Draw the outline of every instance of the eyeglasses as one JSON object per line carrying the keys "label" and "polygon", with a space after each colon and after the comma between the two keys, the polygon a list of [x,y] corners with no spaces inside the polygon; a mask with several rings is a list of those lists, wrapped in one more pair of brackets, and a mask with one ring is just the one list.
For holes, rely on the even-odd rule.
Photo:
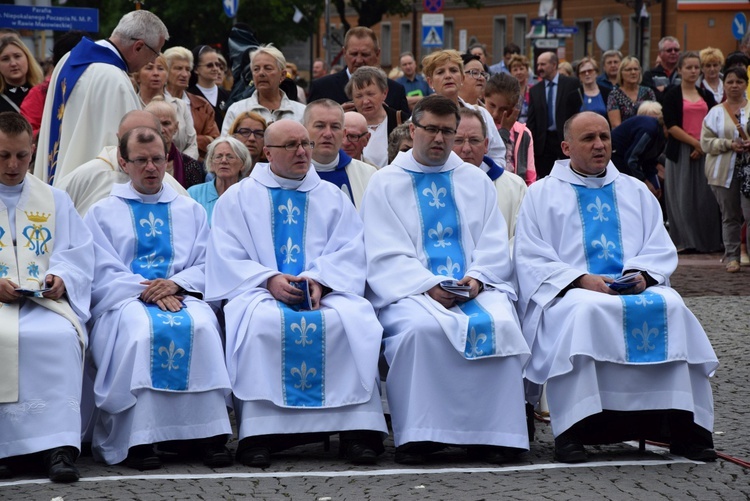
{"label": "eyeglasses", "polygon": [[227,162],[231,162],[237,159],[238,157],[232,154],[217,154],[219,155],[214,155],[212,158],[213,161],[222,162],[220,161],[226,160]]}
{"label": "eyeglasses", "polygon": [[210,69],[217,68],[221,69],[221,64],[217,62],[209,62],[211,63],[200,64],[197,66],[202,66],[206,67]]}
{"label": "eyeglasses", "polygon": [[670,48],[664,49],[664,52],[671,53],[676,53],[680,52],[680,48],[678,48],[672,47],[674,48]]}
{"label": "eyeglasses", "polygon": [[300,146],[306,150],[310,150],[314,149],[315,143],[312,141],[300,141],[298,142],[288,143],[284,145],[265,145],[266,147],[271,148],[283,148],[288,151],[296,151]]}
{"label": "eyeglasses", "polygon": [[157,156],[159,157],[129,159],[127,158],[123,159],[127,162],[131,163],[140,169],[145,168],[150,161],[157,168],[163,167],[167,162],[167,158],[163,156]]}
{"label": "eyeglasses", "polygon": [[346,134],[346,139],[350,142],[355,143],[353,142],[357,142],[360,140],[370,132],[366,131],[360,134]]}
{"label": "eyeglasses", "polygon": [[265,131],[261,129],[255,130],[248,128],[240,128],[235,131],[233,135],[237,136],[238,135],[246,139],[253,135],[257,139],[263,139]]}
{"label": "eyeglasses", "polygon": [[161,53],[157,51],[148,44],[142,39],[136,38],[132,38],[131,36],[131,40],[134,41],[142,41],[145,46],[153,53],[154,53],[156,57],[158,57],[162,54]]}
{"label": "eyeglasses", "polygon": [[457,132],[456,129],[447,128],[443,128],[431,125],[425,126],[419,123],[412,119],[412,122],[416,127],[424,129],[428,134],[435,136],[441,132],[444,138],[449,138],[454,137]]}
{"label": "eyeglasses", "polygon": [[579,75],[587,75],[591,73],[595,73],[596,71],[595,69],[589,68],[591,69],[581,70],[579,71]]}
{"label": "eyeglasses", "polygon": [[454,142],[454,145],[459,146],[463,146],[467,142],[472,146],[478,146],[484,143],[484,139],[474,137],[472,138],[457,137]]}
{"label": "eyeglasses", "polygon": [[469,70],[464,72],[465,74],[470,76],[475,79],[483,78],[486,80],[490,79],[489,78],[489,74],[483,71],[482,71],[476,69],[472,70]]}

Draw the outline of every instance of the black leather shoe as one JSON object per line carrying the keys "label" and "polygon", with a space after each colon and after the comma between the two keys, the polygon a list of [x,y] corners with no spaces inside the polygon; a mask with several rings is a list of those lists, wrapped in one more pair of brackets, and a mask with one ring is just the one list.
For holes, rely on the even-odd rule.
{"label": "black leather shoe", "polygon": [[160,459],[154,452],[153,445],[149,444],[145,444],[132,447],[129,449],[127,458],[125,464],[129,467],[141,471],[159,469],[163,466]]}
{"label": "black leather shoe", "polygon": [[371,448],[363,442],[359,441],[348,441],[343,446],[345,449],[345,456],[348,461],[356,465],[374,465],[377,461],[377,453]]}
{"label": "black leather shoe", "polygon": [[400,451],[398,447],[395,452],[395,457],[394,459],[396,463],[407,465],[421,465],[426,463],[427,459],[426,455],[417,453]]}
{"label": "black leather shoe", "polygon": [[676,443],[671,445],[670,446],[670,453],[676,455],[682,456],[688,459],[695,461],[711,462],[717,460],[717,455],[714,449],[709,447],[705,447],[697,444],[687,443],[689,444],[681,443]]}
{"label": "black leather shoe", "polygon": [[554,459],[559,462],[568,463],[581,463],[587,461],[587,456],[583,444],[575,437],[567,433],[564,433],[555,439]]}
{"label": "black leather shoe", "polygon": [[204,465],[213,468],[231,466],[233,462],[231,454],[224,444],[210,443],[202,445],[201,456]]}
{"label": "black leather shoe", "polygon": [[68,483],[78,481],[80,477],[79,471],[74,464],[76,453],[74,449],[70,447],[61,447],[46,451],[44,454],[45,465],[47,469],[49,479],[54,482]]}
{"label": "black leather shoe", "polygon": [[469,459],[483,461],[494,464],[503,464],[515,461],[517,461],[519,457],[524,451],[523,449],[499,446],[472,446],[467,449],[467,456]]}
{"label": "black leather shoe", "polygon": [[239,455],[238,459],[243,465],[260,468],[266,468],[270,466],[271,462],[271,454],[269,449],[264,447],[254,447],[243,450]]}
{"label": "black leather shoe", "polygon": [[0,479],[4,479],[11,478],[13,475],[12,470],[6,465],[0,464]]}

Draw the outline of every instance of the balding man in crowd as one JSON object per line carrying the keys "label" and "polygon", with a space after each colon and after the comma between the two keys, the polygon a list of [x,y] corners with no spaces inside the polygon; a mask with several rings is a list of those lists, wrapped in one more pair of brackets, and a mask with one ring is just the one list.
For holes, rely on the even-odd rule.
{"label": "balding man in crowd", "polygon": [[342,145],[343,150],[352,158],[358,160],[369,163],[363,156],[363,150],[367,145],[371,135],[368,129],[365,117],[356,111],[350,111],[345,113],[344,124],[344,139]]}

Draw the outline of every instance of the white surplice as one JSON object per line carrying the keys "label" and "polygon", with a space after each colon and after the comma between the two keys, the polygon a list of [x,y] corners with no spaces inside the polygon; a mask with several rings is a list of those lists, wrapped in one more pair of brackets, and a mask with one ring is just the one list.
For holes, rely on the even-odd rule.
{"label": "white surplice", "polygon": [[229,300],[224,308],[226,323],[226,360],[234,394],[238,402],[239,438],[270,434],[371,430],[387,433],[378,387],[377,363],[382,331],[371,305],[363,297],[365,282],[365,259],[362,238],[362,223],[352,203],[337,186],[322,181],[312,167],[296,190],[309,193],[304,245],[305,253],[304,270],[301,274],[332,290],[321,299],[320,308],[324,318],[325,340],[324,400],[321,407],[302,408],[286,405],[283,396],[282,370],[281,315],[277,302],[265,287],[267,279],[279,273],[276,260],[269,189],[281,187],[267,164],[258,164],[248,178],[233,186],[221,196],[215,207],[206,267],[208,301]]}
{"label": "white surplice", "polygon": [[[103,147],[117,143],[117,131],[121,119],[129,111],[141,109],[141,102],[127,73],[114,65],[103,63],[93,63],[88,66],[75,85],[66,103],[59,143],[58,161],[53,185],[57,186],[66,175],[95,157]],[[69,53],[57,64],[51,78],[39,133],[34,175],[48,183],[48,153],[51,124],[51,117],[58,111],[53,109],[55,90],[58,75],[68,58]],[[101,41],[97,44],[112,47],[107,41]]]}
{"label": "white surplice", "polygon": [[[569,160],[556,161],[550,176],[532,185],[527,192],[517,222],[514,254],[519,291],[519,308],[524,334],[532,350],[532,357],[526,369],[526,378],[535,383],[548,383],[547,393],[554,434],[558,435],[579,421],[602,410],[633,411],[660,409],[677,409],[693,412],[695,423],[711,431],[713,424],[713,401],[708,378],[717,367],[718,361],[704,330],[676,292],[669,287],[669,278],[677,264],[677,253],[663,224],[662,214],[657,201],[641,181],[619,173],[610,161],[605,177],[586,177],[575,174],[569,167]],[[600,188],[613,183],[621,230],[623,270],[644,270],[659,283],[647,289],[665,297],[668,326],[668,348],[664,362],[634,364],[627,361],[623,331],[623,306],[620,297],[577,288],[567,291],[562,298],[557,295],[581,275],[588,273],[582,225],[576,193],[572,185]],[[606,217],[614,220],[615,208],[607,207]]]}
{"label": "white surplice", "polygon": [[[384,329],[385,358],[390,367],[386,383],[396,446],[415,441],[431,441],[454,444],[496,445],[528,449],[521,370],[529,354],[512,302],[516,296],[511,280],[512,272],[508,249],[507,229],[499,211],[494,186],[482,170],[464,162],[452,152],[443,167],[425,167],[416,162],[409,151],[400,153],[391,165],[377,172],[370,180],[361,211],[365,224],[365,240],[370,296]],[[466,274],[479,280],[488,287],[476,299],[493,318],[497,347],[490,357],[470,359],[464,357],[469,319],[457,306],[447,310],[424,293],[448,277],[430,272],[423,244],[423,231],[410,172],[446,172],[453,170],[453,188],[460,225],[461,243],[467,262]]]}
{"label": "white surplice", "polygon": [[[80,409],[83,358],[81,341],[72,323],[58,314],[28,299],[21,299],[19,318],[19,401],[14,403],[0,404],[0,458],[23,455],[63,446],[70,446],[80,449],[81,418]],[[94,255],[91,235],[65,193],[52,188],[55,207],[54,245],[46,273],[61,277],[66,287],[67,300],[82,327],[88,319]],[[0,211],[15,212],[16,206],[34,212],[34,207],[26,206],[25,181],[14,198],[12,187],[0,187]],[[0,251],[0,262],[7,258],[7,248]],[[10,227],[15,233],[15,223]]]}
{"label": "white surplice", "polygon": [[[95,423],[92,449],[96,458],[112,464],[124,461],[130,447],[164,441],[196,439],[231,433],[225,400],[230,391],[217,319],[207,303],[185,293],[184,304],[193,320],[194,332],[187,391],[154,390],[151,378],[151,337],[150,318],[138,296],[147,286],[139,284],[146,279],[130,269],[136,248],[136,238],[127,200],[148,200],[128,184],[115,185],[110,196],[91,207],[84,220],[95,236],[96,268],[92,294],[92,322],[90,351],[97,370],[94,382],[94,397],[99,414]],[[180,196],[165,184],[154,203],[171,203],[173,259],[167,277],[191,294],[203,295],[205,280],[204,270],[205,252],[209,229],[204,208],[188,197]]]}

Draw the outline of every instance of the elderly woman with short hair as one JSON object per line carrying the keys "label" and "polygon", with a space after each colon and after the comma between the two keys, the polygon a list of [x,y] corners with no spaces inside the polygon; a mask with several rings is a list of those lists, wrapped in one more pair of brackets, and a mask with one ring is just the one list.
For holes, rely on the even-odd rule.
{"label": "elderly woman with short hair", "polygon": [[212,223],[212,215],[214,206],[221,195],[231,186],[239,182],[242,177],[248,174],[252,168],[252,159],[249,151],[241,142],[233,137],[219,137],[209,145],[206,160],[206,168],[215,175],[213,180],[193,186],[188,189],[188,194],[206,209],[209,227]]}
{"label": "elderly woman with short hair", "polygon": [[390,108],[385,102],[388,89],[387,76],[382,69],[369,66],[364,66],[357,69],[352,75],[345,88],[346,95],[353,101],[356,111],[363,115],[367,121],[369,131],[371,135],[368,144],[363,150],[363,156],[367,158],[377,167],[381,168],[388,164],[387,148],[388,144],[388,137],[392,130],[409,118],[408,113]]}
{"label": "elderly woman with short hair", "polygon": [[268,124],[283,119],[291,119],[301,123],[305,108],[304,105],[289,98],[285,92],[280,89],[280,85],[286,77],[286,60],[282,52],[271,44],[266,44],[258,47],[250,56],[250,64],[253,80],[256,90],[250,97],[232,104],[227,111],[222,131],[222,136],[226,136],[230,126],[239,114],[246,111],[252,111],[261,115]]}
{"label": "elderly woman with short hair", "polygon": [[163,55],[167,63],[168,74],[167,79],[167,95],[182,100],[188,105],[191,112],[195,131],[199,154],[199,161],[205,157],[207,145],[221,134],[215,121],[214,110],[210,103],[202,97],[187,92],[190,76],[193,66],[193,55],[191,51],[183,47],[173,47],[165,51]]}
{"label": "elderly woman with short hair", "polygon": [[721,69],[725,62],[725,58],[721,50],[713,47],[708,47],[701,50],[699,54],[702,75],[697,86],[712,93],[717,104],[721,103],[725,100]]}

